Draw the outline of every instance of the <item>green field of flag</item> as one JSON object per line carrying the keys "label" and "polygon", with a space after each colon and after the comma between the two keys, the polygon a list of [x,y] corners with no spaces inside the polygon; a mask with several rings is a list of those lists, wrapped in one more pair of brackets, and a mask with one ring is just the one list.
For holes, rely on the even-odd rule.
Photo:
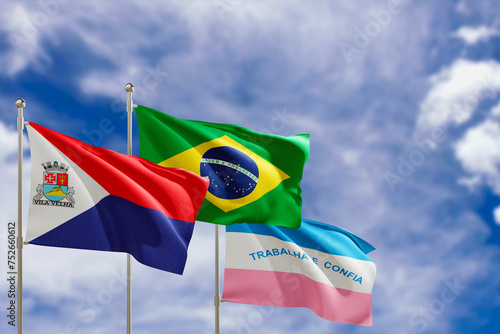
{"label": "green field of flag", "polygon": [[140,144],[140,156],[159,165],[186,169],[202,176],[209,176],[210,185],[197,220],[212,223],[228,225],[235,223],[259,223],[296,228],[300,226],[302,202],[300,184],[305,163],[309,155],[309,135],[295,135],[289,137],[260,133],[240,126],[179,119],[143,106],[136,107],[139,128]]}

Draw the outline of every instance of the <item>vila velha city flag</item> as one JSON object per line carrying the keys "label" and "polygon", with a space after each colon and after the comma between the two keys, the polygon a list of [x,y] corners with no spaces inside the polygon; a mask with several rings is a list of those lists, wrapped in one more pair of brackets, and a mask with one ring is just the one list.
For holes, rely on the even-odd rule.
{"label": "vila velha city flag", "polygon": [[209,176],[210,183],[206,197],[196,220],[213,223],[228,225],[235,223],[262,223],[293,228],[300,226],[302,200],[300,185],[304,167],[309,155],[309,135],[296,135],[288,137],[257,132],[240,126],[179,119],[143,106],[136,107],[140,138],[140,156],[162,166],[184,168],[202,176]]}
{"label": "vila velha city flag", "polygon": [[260,224],[237,224],[226,227],[226,255],[224,277],[223,300],[229,302],[272,306],[293,307],[307,307],[323,318],[333,321],[351,324],[372,326],[371,296],[376,273],[375,264],[365,255],[375,249],[364,240],[341,228],[309,220],[303,219],[299,229],[291,229]]}
{"label": "vila velha city flag", "polygon": [[31,152],[31,191],[26,240],[31,244],[104,251],[127,252],[144,265],[182,275],[187,257],[187,249],[193,233],[195,219],[203,200],[197,195],[207,191],[209,180],[186,170],[161,167],[142,158],[122,154],[109,150],[89,145],[78,140],[30,122],[27,126]]}

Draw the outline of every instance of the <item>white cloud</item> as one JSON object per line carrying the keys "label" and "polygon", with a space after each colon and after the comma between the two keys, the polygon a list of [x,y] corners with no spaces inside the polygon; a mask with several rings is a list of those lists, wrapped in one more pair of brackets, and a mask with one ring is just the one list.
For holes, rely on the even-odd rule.
{"label": "white cloud", "polygon": [[476,190],[482,183],[482,179],[480,175],[475,175],[471,177],[462,177],[457,180],[457,183],[460,185],[465,186],[468,190],[472,192]]}
{"label": "white cloud", "polygon": [[500,225],[500,206],[499,206],[495,208],[493,212],[494,219],[496,224]]}
{"label": "white cloud", "polygon": [[493,36],[498,36],[500,34],[497,30],[483,26],[473,27],[467,26],[463,26],[456,31],[453,36],[460,38],[465,41],[466,45],[473,45],[479,42],[479,41],[483,41],[487,40]]}
{"label": "white cloud", "polygon": [[420,114],[418,118],[418,130],[425,130],[440,127],[449,123],[460,125],[468,121],[481,102],[494,97],[494,95],[500,91],[500,63],[493,61],[481,61],[477,62],[460,59],[430,78],[430,89],[426,97],[420,107]]}
{"label": "white cloud", "polygon": [[498,104],[493,107],[492,106],[491,112],[491,116],[497,117],[500,116],[500,103],[498,103]]}
{"label": "white cloud", "polygon": [[500,195],[500,123],[492,119],[488,119],[473,128],[468,129],[464,136],[455,144],[454,149],[456,158],[461,164],[465,170],[471,174],[470,178],[471,182],[467,183],[472,191],[475,187],[483,182],[490,187],[495,194]]}
{"label": "white cloud", "polygon": [[[18,177],[18,159],[18,131],[13,127],[9,128],[2,122],[0,122],[0,147],[2,148],[0,151],[0,169],[3,173],[2,184],[2,189],[9,189],[9,191],[4,191],[0,192],[0,203],[7,203],[12,202],[12,199],[16,199],[15,206],[10,205],[2,206],[2,210],[0,212],[0,221],[4,222],[7,220],[17,220],[17,195],[16,197],[18,187],[17,183]],[[23,164],[23,177],[28,178],[30,171],[30,159],[24,159]],[[29,148],[29,146],[26,134],[24,132],[23,141],[23,149],[25,153]],[[27,198],[28,185],[26,181],[23,184],[23,195]]]}
{"label": "white cloud", "polygon": [[53,18],[43,11],[41,7],[37,6],[25,6],[22,4],[17,3],[10,6],[3,6],[0,17],[4,23],[0,27],[0,31],[5,33],[7,42],[9,47],[0,52],[0,56],[2,73],[12,76],[30,65],[35,69],[40,69],[45,64],[51,61],[44,50],[41,45],[41,38],[43,31],[50,28]]}
{"label": "white cloud", "polygon": [[461,162],[465,169],[471,173],[476,173],[483,174],[487,176],[492,176],[497,175],[499,171],[498,166],[500,163],[500,125],[493,121],[488,120],[473,128],[469,129],[462,139],[457,142],[455,149],[456,158]]}

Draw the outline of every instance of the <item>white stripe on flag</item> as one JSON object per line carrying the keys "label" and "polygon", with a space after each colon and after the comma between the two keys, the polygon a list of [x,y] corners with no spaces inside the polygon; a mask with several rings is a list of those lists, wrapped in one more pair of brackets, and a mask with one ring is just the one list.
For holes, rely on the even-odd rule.
{"label": "white stripe on flag", "polygon": [[[28,242],[40,236],[93,207],[103,198],[110,194],[105,190],[73,161],[65,155],[53,145],[44,137],[29,125],[27,126],[30,144],[31,158],[31,184],[30,201],[26,239]],[[69,165],[68,176],[68,185],[74,189],[74,196],[75,203],[73,208],[61,207],[57,207],[50,205],[33,205],[33,199],[37,193],[36,189],[43,184],[43,176],[44,168],[41,163],[50,162],[55,161]],[[48,220],[46,217],[52,217]]]}
{"label": "white stripe on flag", "polygon": [[334,255],[308,248],[303,248],[292,242],[286,242],[271,236],[255,234],[232,232],[227,232],[226,248],[233,250],[226,255],[226,269],[233,269],[258,270],[303,274],[315,281],[334,287],[358,292],[371,294],[373,287],[376,271],[376,267],[373,262],[355,259],[350,257]]}

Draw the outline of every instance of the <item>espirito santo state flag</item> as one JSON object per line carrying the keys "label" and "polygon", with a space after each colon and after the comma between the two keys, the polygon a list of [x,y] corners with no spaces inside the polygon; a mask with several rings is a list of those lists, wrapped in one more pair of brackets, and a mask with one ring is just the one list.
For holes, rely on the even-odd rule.
{"label": "espirito santo state flag", "polygon": [[186,170],[161,167],[143,158],[123,154],[90,145],[68,136],[30,122],[27,126],[30,144],[32,171],[30,204],[26,239],[30,244],[101,251],[127,252],[142,264],[158,269],[182,275],[186,263],[188,246],[192,237],[196,216],[203,200],[197,195],[207,191],[209,180]]}
{"label": "espirito santo state flag", "polygon": [[137,114],[140,142],[140,156],[162,166],[169,167],[183,168],[202,176],[207,176],[210,180],[209,188],[197,217],[198,221],[227,225],[235,223],[260,223],[295,228],[300,227],[302,202],[300,184],[305,164],[309,156],[309,135],[303,134],[286,137],[277,135],[260,133],[240,126],[179,119],[156,110],[138,105],[136,109]]}
{"label": "espirito santo state flag", "polygon": [[350,232],[334,226],[310,220],[303,219],[299,229],[291,229],[260,224],[237,224],[226,227],[226,253],[224,277],[223,300],[229,302],[282,307],[307,307],[324,319],[343,323],[369,326],[373,324],[371,301],[377,266],[365,255],[375,249],[372,245]]}

